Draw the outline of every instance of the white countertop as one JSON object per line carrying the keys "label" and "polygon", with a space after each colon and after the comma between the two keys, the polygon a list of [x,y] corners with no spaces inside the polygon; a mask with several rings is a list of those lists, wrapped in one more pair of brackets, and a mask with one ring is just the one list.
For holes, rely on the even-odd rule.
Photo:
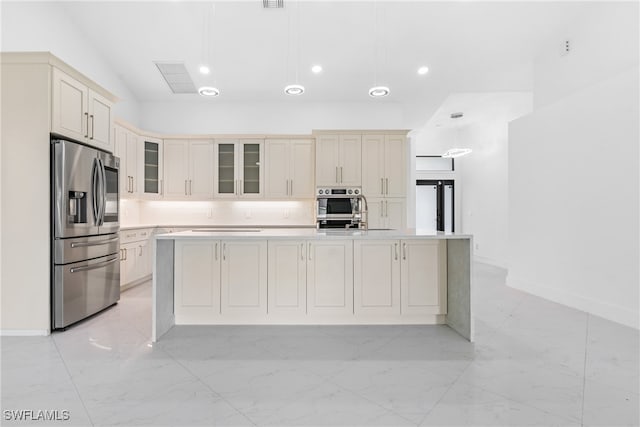
{"label": "white countertop", "polygon": [[182,224],[177,225],[157,224],[128,224],[126,225],[121,225],[120,230],[122,231],[139,229],[158,228],[179,228],[198,229],[205,228],[226,229],[230,228],[234,229],[239,228],[246,228],[251,229],[255,228],[266,229],[271,229],[275,228],[280,229],[294,228],[298,229],[302,229],[306,228],[311,229],[315,229],[315,224],[311,225],[218,225],[213,225],[209,224],[205,225],[192,224],[188,225]]}
{"label": "white countertop", "polygon": [[316,240],[331,239],[438,239],[469,239],[473,236],[463,234],[436,232],[429,230],[412,229],[396,230],[355,230],[300,228],[287,228],[265,229],[261,228],[245,229],[238,229],[208,226],[203,228],[196,228],[192,230],[174,233],[158,234],[154,238],[179,240],[188,239],[219,239],[232,240],[249,238],[254,239],[312,239]]}

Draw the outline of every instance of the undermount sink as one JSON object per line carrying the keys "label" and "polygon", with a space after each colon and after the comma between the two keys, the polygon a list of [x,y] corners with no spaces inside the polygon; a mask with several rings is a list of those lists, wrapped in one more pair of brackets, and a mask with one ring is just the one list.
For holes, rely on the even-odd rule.
{"label": "undermount sink", "polygon": [[261,229],[193,229],[190,231],[195,232],[260,232],[263,230]]}

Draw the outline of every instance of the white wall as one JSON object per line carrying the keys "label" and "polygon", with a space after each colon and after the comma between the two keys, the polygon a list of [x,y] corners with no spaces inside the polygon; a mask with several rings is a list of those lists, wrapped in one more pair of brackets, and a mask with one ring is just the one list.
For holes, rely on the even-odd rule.
{"label": "white wall", "polygon": [[85,35],[79,31],[74,23],[55,2],[3,2],[1,6],[1,51],[49,51],[74,68],[117,96],[120,100],[115,107],[115,115],[133,123],[139,123],[139,107],[136,99],[118,76],[109,66],[96,50],[88,43]]}
{"label": "white wall", "polygon": [[387,102],[377,103],[302,103],[294,101],[283,103],[220,103],[216,98],[199,102],[143,103],[142,108],[143,113],[140,128],[156,132],[180,134],[240,133],[274,133],[309,134],[314,129],[402,129],[403,123],[402,111],[399,105]]}
{"label": "white wall", "polygon": [[512,123],[510,127],[509,178],[509,239],[510,265],[508,285],[638,328],[639,324],[639,196],[639,68],[635,66],[564,97]]}

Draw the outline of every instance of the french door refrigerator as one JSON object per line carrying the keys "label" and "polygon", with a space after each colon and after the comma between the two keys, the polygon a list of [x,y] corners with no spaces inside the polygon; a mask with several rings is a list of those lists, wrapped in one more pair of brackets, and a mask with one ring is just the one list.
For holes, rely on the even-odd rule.
{"label": "french door refrigerator", "polygon": [[51,144],[51,299],[52,329],[63,329],[116,303],[120,297],[119,224],[119,159],[109,153],[68,140],[51,138]]}

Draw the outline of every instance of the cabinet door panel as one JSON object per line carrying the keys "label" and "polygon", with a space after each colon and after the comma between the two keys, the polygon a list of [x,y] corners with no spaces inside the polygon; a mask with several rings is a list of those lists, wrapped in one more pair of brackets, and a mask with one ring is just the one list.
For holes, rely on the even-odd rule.
{"label": "cabinet door panel", "polygon": [[354,241],[354,310],[356,314],[389,315],[400,313],[400,288],[399,241],[387,240],[383,241]]}
{"label": "cabinet door panel", "polygon": [[236,197],[237,189],[237,170],[238,165],[237,152],[237,140],[221,140],[216,142],[215,147],[215,163],[217,170],[215,173],[215,193],[216,197]]}
{"label": "cabinet door panel", "polygon": [[306,311],[306,244],[302,241],[269,241],[268,247],[268,314],[273,315],[304,315]]}
{"label": "cabinet door panel", "polygon": [[127,137],[128,133],[127,130],[119,126],[114,126],[115,138],[114,154],[120,158],[120,171],[119,175],[120,185],[120,198],[127,197],[129,185],[129,181],[127,177]]}
{"label": "cabinet door panel", "polygon": [[405,137],[396,135],[390,135],[386,137],[385,151],[384,149],[385,193],[385,197],[405,197],[406,193],[406,183],[405,185],[406,176]]}
{"label": "cabinet door panel", "polygon": [[361,147],[361,135],[340,135],[340,168],[340,185],[349,186],[360,186],[362,181],[361,172],[361,164],[362,160]]}
{"label": "cabinet door panel", "polygon": [[146,198],[158,198],[162,193],[163,166],[162,162],[163,156],[163,150],[162,141],[147,137],[141,137],[139,142],[141,150],[140,159],[140,169],[139,173],[141,184],[140,194]]}
{"label": "cabinet door panel", "polygon": [[368,228],[373,229],[386,228],[386,224],[385,219],[383,216],[384,208],[384,204],[385,200],[380,198],[372,198],[368,200],[368,216],[367,214]]}
{"label": "cabinet door panel", "polygon": [[266,295],[267,291],[267,241],[248,241],[244,242],[230,241],[222,241],[222,271],[221,275],[222,289],[222,298],[221,309],[223,313],[234,314],[247,314],[262,315],[267,313]]}
{"label": "cabinet door panel", "polygon": [[83,84],[55,68],[53,69],[52,118],[52,132],[73,138],[84,142],[88,136],[87,130],[88,122],[88,88]]}
{"label": "cabinet door panel", "polygon": [[289,141],[285,140],[269,140],[266,144],[266,176],[267,196],[273,198],[285,198],[289,197],[289,189],[288,185],[289,173]]}
{"label": "cabinet door panel", "polygon": [[209,199],[213,197],[213,181],[214,145],[212,140],[195,140],[189,142],[189,179],[188,192],[190,197],[198,199]]}
{"label": "cabinet door panel", "polygon": [[383,197],[385,192],[384,169],[385,160],[384,156],[385,146],[385,139],[384,135],[364,135],[362,145],[362,186],[363,194],[368,197]]}
{"label": "cabinet door panel", "polygon": [[316,145],[316,186],[335,186],[339,184],[339,172],[340,150],[340,139],[338,135],[325,135],[318,138]]}
{"label": "cabinet door panel", "polygon": [[396,229],[401,229],[405,228],[405,205],[406,203],[404,198],[400,199],[395,199],[389,198],[385,200],[385,205],[384,209],[385,219],[385,228]]}
{"label": "cabinet door panel", "polygon": [[134,196],[139,193],[138,166],[138,153],[139,149],[138,144],[138,136],[131,132],[127,132],[126,155],[127,159],[126,166],[126,176],[130,177],[130,187],[129,196]]}
{"label": "cabinet door panel", "polygon": [[164,140],[164,193],[167,198],[182,199],[187,198],[187,182],[189,162],[188,159],[188,141],[184,140]]}
{"label": "cabinet door panel", "polygon": [[306,141],[292,141],[291,146],[291,158],[289,170],[289,176],[291,181],[290,196],[294,198],[313,198],[315,194],[315,187],[314,182],[315,174],[314,145],[313,141],[308,140]]}
{"label": "cabinet door panel", "polygon": [[263,195],[263,175],[262,162],[263,154],[263,143],[255,140],[251,140],[240,143],[239,150],[241,154],[241,174],[238,178],[240,181],[240,195],[249,198],[259,197]]}
{"label": "cabinet door panel", "polygon": [[112,151],[111,138],[112,119],[111,110],[111,103],[100,95],[90,90],[89,91],[89,122],[90,126],[89,137],[89,142],[99,147],[108,151]]}
{"label": "cabinet door panel", "polygon": [[352,241],[341,242],[308,242],[308,293],[307,297],[308,303],[308,310],[309,314],[347,315],[353,314],[353,250]]}
{"label": "cabinet door panel", "polygon": [[401,274],[402,314],[412,315],[427,314],[439,314],[446,313],[446,297],[445,293],[446,273],[446,241],[432,240],[434,241],[402,241],[402,266]]}
{"label": "cabinet door panel", "polygon": [[176,324],[210,323],[220,314],[220,278],[219,241],[195,242],[177,241],[175,248],[175,310]]}

